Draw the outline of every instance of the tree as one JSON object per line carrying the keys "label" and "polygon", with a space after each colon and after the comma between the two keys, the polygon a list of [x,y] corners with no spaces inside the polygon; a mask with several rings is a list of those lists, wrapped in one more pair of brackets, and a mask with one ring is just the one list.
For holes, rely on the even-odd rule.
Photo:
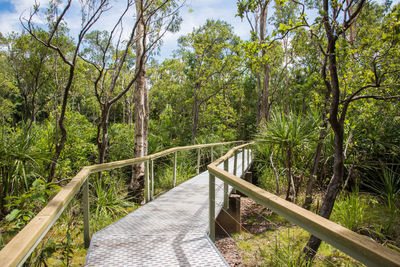
{"label": "tree", "polygon": [[[250,54],[249,57],[256,57],[260,60],[261,69],[256,72],[258,92],[258,100],[257,107],[258,105],[257,122],[258,124],[263,121],[268,121],[271,108],[270,105],[270,65],[267,56],[267,36],[268,6],[271,2],[268,0],[240,0],[237,2],[238,10],[238,16],[243,19],[245,16],[251,27],[251,31],[252,39],[249,45]],[[253,13],[254,17],[254,21],[250,20],[249,13]]]}
{"label": "tree", "polygon": [[[328,120],[334,134],[334,155],[333,176],[328,187],[319,213],[322,217],[329,218],[331,214],[335,201],[337,195],[343,183],[344,171],[344,130],[346,115],[350,104],[359,99],[376,99],[383,100],[400,98],[397,96],[385,96],[365,93],[374,88],[385,88],[385,76],[391,73],[399,71],[397,65],[393,68],[381,65],[383,58],[397,49],[398,42],[393,35],[386,40],[383,39],[384,45],[377,51],[372,54],[363,53],[365,50],[360,49],[349,57],[343,56],[340,49],[342,45],[346,45],[346,34],[359,16],[366,2],[362,0],[358,2],[346,1],[335,1],[323,0],[322,5],[321,16],[317,21],[316,25],[309,25],[304,14],[304,5],[301,16],[303,25],[308,27],[313,38],[319,47],[325,58],[326,68],[322,73],[322,77],[324,81],[328,95],[330,95],[329,106],[329,115]],[[354,73],[350,81],[354,81],[351,86],[347,87],[349,82],[349,75],[340,75],[340,67],[353,59],[358,58],[353,64],[366,55],[366,57],[368,64],[361,64],[361,68],[367,75],[367,77],[361,77]],[[308,259],[313,258],[321,242],[317,237],[312,235],[305,249]],[[320,36],[316,30],[319,26],[323,28]],[[302,26],[302,25],[290,25],[289,28],[294,28]],[[350,39],[354,41],[354,33]]]}
{"label": "tree", "polygon": [[[263,126],[259,134],[257,134],[258,143],[272,147],[271,162],[275,151],[281,152],[286,169],[288,185],[287,187],[286,200],[290,200],[290,193],[292,190],[292,201],[296,202],[297,193],[300,182],[298,179],[295,179],[293,167],[295,166],[294,160],[301,154],[307,154],[307,145],[312,144],[315,138],[315,134],[314,129],[316,125],[316,121],[313,116],[300,114],[296,116],[294,113],[285,114],[283,111],[282,113],[273,114],[268,124]],[[279,181],[277,176],[277,190],[275,191],[279,192]],[[303,157],[302,161],[306,161]]]}
{"label": "tree", "polygon": [[66,129],[64,123],[67,106],[68,102],[68,98],[74,79],[78,56],[84,38],[86,34],[97,21],[108,7],[108,0],[95,1],[89,0],[81,1],[82,19],[82,25],[77,39],[73,51],[71,52],[65,49],[58,43],[57,38],[59,32],[62,31],[65,23],[64,18],[72,5],[72,0],[68,0],[64,8],[59,11],[59,4],[56,0],[51,2],[48,16],[49,31],[44,37],[37,34],[37,28],[33,22],[34,17],[38,15],[39,11],[39,5],[35,4],[28,18],[21,22],[25,30],[37,41],[44,46],[53,50],[59,55],[62,60],[69,68],[67,81],[63,89],[61,109],[58,121],[59,128],[61,133],[60,137],[56,136],[57,139],[53,156],[48,180],[51,181],[55,175],[58,161],[61,153],[64,147],[67,136]]}
{"label": "tree", "polygon": [[[180,7],[175,1],[165,1],[160,3],[151,1],[141,0],[135,0],[136,11],[138,18],[136,36],[136,60],[135,71],[137,78],[135,82],[134,103],[135,136],[134,143],[134,157],[142,157],[147,155],[148,147],[148,132],[149,114],[148,91],[146,77],[146,64],[148,57],[148,51],[153,49],[160,39],[162,38],[166,31],[174,31],[178,30],[181,21],[177,14]],[[131,196],[141,195],[144,182],[144,163],[133,165],[131,181],[128,189]]]}
{"label": "tree", "polygon": [[[22,117],[24,122],[27,126],[27,130],[31,128],[32,123],[36,120],[36,116],[51,99],[52,91],[51,92],[52,85],[51,76],[52,70],[50,66],[51,63],[52,51],[36,42],[29,34],[23,33],[19,35],[15,34],[10,36],[8,43],[8,61],[13,71],[14,76],[17,83],[17,87],[23,99],[22,112]],[[40,31],[35,34],[44,37],[45,32]]]}
{"label": "tree", "polygon": [[198,133],[200,108],[220,92],[229,88],[242,71],[240,66],[238,45],[239,43],[239,38],[233,34],[232,27],[225,22],[217,20],[208,20],[205,24],[191,33],[180,38],[178,42],[180,47],[179,53],[182,55],[183,59],[187,65],[186,73],[191,84],[192,88],[192,119],[192,142],[195,142]]}

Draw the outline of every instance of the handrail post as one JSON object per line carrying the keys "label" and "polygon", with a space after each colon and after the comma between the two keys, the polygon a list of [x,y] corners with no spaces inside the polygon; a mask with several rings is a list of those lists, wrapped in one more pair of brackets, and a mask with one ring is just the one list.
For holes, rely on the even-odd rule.
{"label": "handrail post", "polygon": [[149,177],[149,161],[148,159],[145,163],[145,168],[144,172],[145,180],[145,201],[146,203],[150,201],[150,195],[149,190],[150,192]]}
{"label": "handrail post", "polygon": [[150,197],[152,201],[154,198],[154,161],[152,158],[150,162],[151,174],[150,172],[151,178],[151,193]]}
{"label": "handrail post", "polygon": [[89,212],[89,183],[88,181],[89,177],[87,177],[85,181],[82,186],[83,186],[83,203],[84,227],[84,244],[85,248],[89,248],[90,244],[90,233]]}
{"label": "handrail post", "polygon": [[245,167],[244,168],[245,160],[245,148],[242,148],[242,177],[244,177],[244,173]]}
{"label": "handrail post", "polygon": [[223,154],[223,145],[220,145],[220,153],[221,151],[220,155],[222,158]]}
{"label": "handrail post", "polygon": [[173,174],[173,187],[177,186],[176,185],[176,177],[177,161],[177,152],[174,152],[174,159]]}
{"label": "handrail post", "polygon": [[197,169],[196,173],[199,174],[200,172],[200,168],[201,154],[201,150],[199,147],[197,150],[198,154],[197,152]]}
{"label": "handrail post", "polygon": [[213,159],[213,154],[214,150],[213,152],[213,146],[211,146],[211,162],[215,161]]}
{"label": "handrail post", "polygon": [[[229,198],[228,187],[228,183],[226,182],[224,182],[224,209],[229,209]],[[226,159],[224,162],[224,170],[227,172],[229,172],[229,159]]]}
{"label": "handrail post", "polygon": [[[237,175],[237,151],[235,151],[234,154],[234,164],[233,173],[236,177]],[[234,187],[232,190],[233,195],[234,194],[236,194],[236,190]]]}
{"label": "handrail post", "polygon": [[249,161],[250,148],[247,148],[247,168],[249,168],[250,160]]}
{"label": "handrail post", "polygon": [[235,151],[234,156],[234,166],[233,173],[236,177],[237,173],[237,151]]}
{"label": "handrail post", "polygon": [[215,176],[210,173],[209,176],[209,236],[210,238],[214,243],[215,239]]}

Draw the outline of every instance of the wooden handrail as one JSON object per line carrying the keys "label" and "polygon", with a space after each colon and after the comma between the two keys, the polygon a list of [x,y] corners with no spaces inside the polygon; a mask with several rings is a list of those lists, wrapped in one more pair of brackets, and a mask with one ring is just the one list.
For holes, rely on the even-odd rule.
{"label": "wooden handrail", "polygon": [[[73,198],[79,191],[83,184],[87,183],[87,179],[90,174],[144,162],[165,156],[171,153],[179,152],[187,150],[226,145],[243,142],[242,141],[227,142],[175,147],[144,157],[136,158],[89,166],[84,167],[67,185],[63,187],[49,203],[0,251],[0,262],[2,267],[14,266],[18,266],[22,265],[56,221]],[[88,200],[84,209],[86,224],[88,225]],[[85,244],[89,235],[89,228],[85,228]],[[86,199],[88,198],[86,193]]]}
{"label": "wooden handrail", "polygon": [[[221,162],[231,157],[238,149],[243,148],[250,144],[245,144],[233,148],[224,156],[207,166],[210,174],[210,182],[216,177],[220,179],[254,200],[258,203],[268,208],[316,236],[363,263],[369,266],[400,266],[400,253],[389,248],[385,247],[374,241],[352,231],[340,225],[318,215],[308,210],[302,208],[291,202],[287,201],[225,171],[217,167]],[[210,196],[212,196],[211,188],[210,186]]]}

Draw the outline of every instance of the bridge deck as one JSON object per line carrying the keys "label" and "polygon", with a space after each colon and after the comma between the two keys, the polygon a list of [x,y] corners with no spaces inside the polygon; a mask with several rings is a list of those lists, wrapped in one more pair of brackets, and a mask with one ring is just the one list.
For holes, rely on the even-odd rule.
{"label": "bridge deck", "polygon": [[[131,213],[127,216],[94,234],[90,246],[86,259],[85,266],[227,266],[226,262],[207,235],[208,229],[209,203],[208,199],[209,189],[208,181],[209,177],[207,170],[191,179],[172,189],[166,193]],[[221,210],[223,199],[223,182],[216,178],[216,215]],[[237,162],[237,177],[242,175],[242,153],[239,152]],[[233,157],[229,161],[229,171],[233,174]],[[245,152],[245,166],[247,161]]]}

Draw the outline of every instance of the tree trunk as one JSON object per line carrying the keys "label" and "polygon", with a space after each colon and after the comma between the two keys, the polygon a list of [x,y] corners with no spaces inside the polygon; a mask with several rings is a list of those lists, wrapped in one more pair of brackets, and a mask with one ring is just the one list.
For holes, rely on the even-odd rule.
{"label": "tree trunk", "polygon": [[[329,24],[329,19],[326,15],[325,19],[325,29],[328,40],[328,56],[330,80],[330,85],[332,92],[332,100],[330,108],[330,112],[329,121],[333,131],[334,131],[334,167],[333,165],[334,175],[330,182],[320,210],[319,215],[325,218],[329,219],[330,216],[333,209],[336,197],[343,182],[344,167],[343,160],[344,124],[344,114],[340,115],[339,116],[340,93],[340,88],[337,70],[337,66],[335,50],[335,45],[338,37],[333,34],[331,26]],[[321,242],[321,240],[312,235],[303,251],[306,255],[307,260],[314,258]],[[329,5],[328,0],[324,0],[324,9],[327,14]]]}
{"label": "tree trunk", "polygon": [[258,95],[257,102],[257,125],[259,125],[262,119],[261,114],[261,110],[262,110],[261,106],[262,98],[262,90],[261,81],[261,77],[260,73],[258,73],[256,74],[257,80],[257,91]]}
{"label": "tree trunk", "polygon": [[64,147],[67,133],[64,125],[65,115],[67,107],[69,91],[72,85],[72,83],[74,76],[75,65],[74,64],[70,66],[69,75],[68,81],[64,89],[62,101],[61,111],[58,122],[59,128],[61,135],[60,140],[56,140],[55,153],[54,151],[53,157],[51,162],[49,178],[48,177],[48,182],[52,181],[55,175],[59,158]]}
{"label": "tree trunk", "polygon": [[[137,28],[136,41],[136,72],[138,75],[136,82],[136,87],[134,93],[134,114],[135,126],[134,153],[133,157],[142,157],[147,155],[147,142],[148,120],[149,117],[148,112],[148,103],[147,90],[145,62],[146,61],[144,57],[146,43],[145,32],[145,19],[141,7],[141,0],[136,0],[136,6],[137,16],[140,16]],[[130,198],[132,196],[134,201],[140,202],[143,198],[142,191],[144,187],[144,170],[145,166],[142,162],[141,164],[137,164],[132,167],[132,175],[130,184],[128,189]]]}
{"label": "tree trunk", "polygon": [[[307,183],[306,191],[305,196],[305,200],[303,204],[303,208],[309,210],[311,206],[312,200],[313,202],[312,193],[315,182],[315,178],[318,167],[323,144],[321,140],[321,138],[318,143],[317,146],[311,171],[309,179]],[[320,133],[320,139],[321,137],[322,133],[322,129]]]}
{"label": "tree trunk", "polygon": [[326,135],[326,130],[327,124],[325,121],[325,115],[323,119],[324,120],[323,127],[320,132],[319,139],[315,153],[313,164],[311,170],[310,176],[308,181],[305,196],[305,200],[302,207],[308,210],[310,209],[313,198],[312,197],[312,193],[314,186],[315,182],[315,178],[318,168],[322,149],[323,145],[323,141]]}
{"label": "tree trunk", "polygon": [[291,174],[292,161],[291,163],[292,153],[291,148],[289,147],[286,152],[287,152],[287,167],[288,173],[287,171],[288,186],[286,196],[286,198],[284,199],[289,200],[290,198],[290,190],[292,185],[293,191],[293,198],[292,200],[294,203],[296,194],[294,186],[294,184],[292,180],[292,172]]}
{"label": "tree trunk", "polygon": [[98,150],[99,154],[98,163],[101,164],[105,162],[105,156],[108,143],[108,132],[109,116],[110,108],[111,106],[105,104],[103,107],[102,111],[102,115],[100,121],[98,125],[97,136],[97,140]]}
{"label": "tree trunk", "polygon": [[[320,210],[319,215],[325,218],[329,219],[334,206],[335,200],[338,193],[343,182],[344,165],[343,164],[343,130],[339,131],[334,130],[335,134],[334,142],[335,144],[335,148],[334,171],[334,175],[330,182]],[[307,260],[314,258],[321,243],[320,239],[313,235],[312,235],[303,251],[306,255]]]}
{"label": "tree trunk", "polygon": [[276,182],[276,195],[279,195],[280,194],[279,187],[280,189],[279,181],[279,177],[276,167],[274,165],[273,161],[273,157],[274,151],[273,151],[270,156],[270,162],[272,167],[274,171]]}
{"label": "tree trunk", "polygon": [[198,101],[198,92],[200,88],[200,84],[196,82],[193,95],[193,101],[192,114],[193,118],[192,129],[192,141],[193,145],[195,143],[195,139],[197,136],[198,125],[199,115],[199,109],[200,109]]}
{"label": "tree trunk", "polygon": [[264,120],[266,123],[269,119],[269,108],[270,110],[269,103],[269,93],[270,73],[270,69],[267,63],[264,65],[263,78],[263,86],[262,95],[261,120]]}
{"label": "tree trunk", "polygon": [[317,172],[321,153],[323,144],[323,139],[324,141],[327,131],[327,123],[326,119],[328,110],[327,110],[331,94],[331,86],[327,78],[326,70],[327,64],[327,57],[325,57],[322,66],[321,71],[321,75],[323,79],[327,90],[325,96],[324,109],[322,118],[323,124],[322,128],[320,132],[319,139],[317,146],[313,163],[309,179],[307,185],[305,197],[305,201],[302,208],[310,209],[312,201],[312,193],[315,181],[315,176]]}
{"label": "tree trunk", "polygon": [[[261,113],[260,111],[261,117],[261,121],[263,121],[267,122],[269,118],[269,93],[270,73],[270,69],[268,63],[263,64],[263,83],[261,97]],[[266,32],[268,12],[268,1],[262,5],[260,9],[260,42],[264,44],[266,37],[265,39]],[[262,57],[264,59],[266,52],[264,48],[261,50]]]}

